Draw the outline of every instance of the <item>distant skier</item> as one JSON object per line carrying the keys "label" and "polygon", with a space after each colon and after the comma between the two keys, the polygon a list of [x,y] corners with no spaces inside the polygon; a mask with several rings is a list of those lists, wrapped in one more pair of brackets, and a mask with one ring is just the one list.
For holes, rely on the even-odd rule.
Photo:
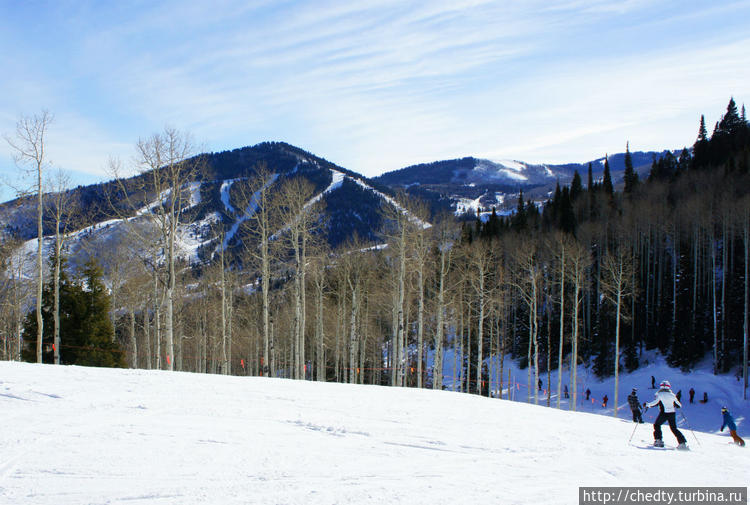
{"label": "distant skier", "polygon": [[677,400],[680,401],[681,401],[681,390],[678,390],[677,394],[676,395]]}
{"label": "distant skier", "polygon": [[668,422],[670,429],[677,439],[678,443],[677,449],[688,450],[685,437],[677,428],[675,407],[679,408],[682,406],[672,391],[669,381],[665,380],[660,383],[659,389],[655,394],[655,398],[652,402],[644,403],[646,410],[650,407],[659,406],[660,412],[654,422],[654,446],[659,447],[664,447],[662,436],[661,426],[664,422]]}
{"label": "distant skier", "polygon": [[543,387],[543,383],[542,379],[538,379],[538,390],[541,391],[542,391]]}
{"label": "distant skier", "polygon": [[633,388],[631,393],[627,399],[632,412],[633,418],[633,422],[643,423],[640,401],[637,396],[637,392],[636,388]]}
{"label": "distant skier", "polygon": [[701,402],[699,403],[708,403],[708,396],[707,392],[704,392],[703,399],[699,401]]}
{"label": "distant skier", "polygon": [[590,389],[587,388],[586,393],[585,391],[586,395],[586,400],[587,402],[590,398],[590,396],[591,392]]}
{"label": "distant skier", "polygon": [[691,388],[689,391],[689,403],[694,403],[695,390],[691,387]]}
{"label": "distant skier", "polygon": [[655,389],[655,377],[653,376],[651,376],[651,389]]}
{"label": "distant skier", "polygon": [[608,396],[605,394],[602,400],[602,407],[605,408],[607,407],[608,400]]}
{"label": "distant skier", "polygon": [[723,422],[722,426],[720,430],[722,432],[725,427],[729,429],[730,435],[732,436],[734,443],[744,447],[745,443],[743,439],[737,435],[736,431],[737,429],[735,422],[732,416],[729,412],[727,407],[723,406],[721,410],[723,417]]}
{"label": "distant skier", "polygon": [[566,384],[564,387],[564,398],[568,399],[569,397],[569,392],[568,387]]}

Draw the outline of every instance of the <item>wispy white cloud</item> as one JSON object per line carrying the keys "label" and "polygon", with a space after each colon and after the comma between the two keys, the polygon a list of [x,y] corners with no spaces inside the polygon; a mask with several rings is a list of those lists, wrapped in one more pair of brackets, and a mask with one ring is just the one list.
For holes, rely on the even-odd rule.
{"label": "wispy white cloud", "polygon": [[232,148],[265,140],[287,140],[352,169],[371,175],[412,163],[462,155],[486,155],[542,161],[580,161],[622,148],[627,139],[637,148],[675,147],[691,141],[697,114],[719,112],[730,95],[749,96],[748,61],[750,42],[736,18],[750,14],[750,7],[741,2],[704,5],[694,1],[653,3],[645,0],[521,1],[437,0],[425,3],[387,0],[292,2],[224,0],[217,2],[70,3],[58,5],[38,21],[64,42],[58,50],[49,39],[37,43],[21,38],[22,32],[0,22],[0,47],[16,43],[16,52],[0,51],[0,62],[11,76],[0,83],[0,131],[7,131],[15,114],[50,107],[58,116],[54,157],[64,165],[100,174],[109,155],[130,156],[133,141],[168,124],[191,130],[213,150]]}

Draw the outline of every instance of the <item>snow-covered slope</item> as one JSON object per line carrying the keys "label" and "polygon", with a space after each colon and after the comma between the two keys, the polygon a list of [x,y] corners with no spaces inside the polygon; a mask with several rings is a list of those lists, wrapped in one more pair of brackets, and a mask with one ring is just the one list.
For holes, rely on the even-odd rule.
{"label": "snow-covered slope", "polygon": [[[127,235],[136,236],[141,233],[147,235],[155,233],[157,223],[150,218],[152,210],[165,201],[169,193],[167,189],[151,202],[139,209],[130,217],[109,219],[69,233],[65,239],[66,252],[72,264],[82,257],[88,257],[91,250],[112,248]],[[220,219],[216,214],[211,214],[202,219],[179,226],[176,241],[177,256],[191,263],[198,262],[198,249],[209,242],[210,227]],[[14,260],[22,262],[23,276],[28,279],[35,278],[35,259],[38,248],[38,239],[29,239],[20,246],[22,253]],[[192,182],[185,185],[186,197],[183,213],[201,203],[201,182]],[[43,237],[42,249],[44,257],[50,257],[54,250],[54,234]]]}
{"label": "snow-covered slope", "polygon": [[[4,428],[0,432],[0,504],[50,504],[113,503],[169,504],[220,503],[348,504],[577,503],[578,486],[658,485],[663,486],[746,486],[750,452],[727,444],[727,438],[703,433],[691,452],[646,450],[627,443],[634,424],[620,420],[450,392],[151,371],[100,369],[0,362],[0,411]],[[636,436],[636,445],[644,445],[648,429]]]}
{"label": "snow-covered slope", "polygon": [[[641,357],[641,367],[629,374],[621,367],[619,380],[618,417],[627,420],[632,419],[626,396],[636,387],[640,402],[650,401],[654,398],[655,390],[650,388],[652,375],[657,385],[662,380],[669,380],[675,393],[681,392],[683,407],[676,416],[680,428],[719,434],[722,418],[720,410],[722,406],[727,406],[740,426],[750,435],[750,401],[743,400],[742,384],[733,374],[717,375],[712,374],[710,360],[705,361],[689,372],[685,372],[669,367],[664,358],[655,351],[644,351]],[[614,387],[614,377],[599,379],[588,366],[578,365],[576,411],[613,416],[615,400]],[[516,363],[506,359],[503,372],[503,398],[508,398],[508,377],[510,373],[512,386],[511,396],[514,401],[534,402],[534,392],[538,397],[539,405],[546,405],[548,390],[548,379],[546,371],[540,372],[541,388],[535,387],[533,368],[531,375],[531,395],[529,395],[529,384],[528,369],[520,369]],[[445,352],[443,382],[447,389],[453,389],[455,358],[452,348]],[[486,378],[495,396],[500,384],[498,360],[487,358],[485,362],[490,372]],[[561,385],[569,385],[569,399],[561,395],[561,409],[570,410],[573,399],[567,355]],[[552,407],[557,407],[557,368],[550,373],[550,403]],[[650,409],[644,416],[645,422],[652,422],[658,413],[657,409]],[[649,437],[652,430],[648,427],[638,431],[644,436]],[[694,403],[689,403],[689,391],[692,387],[695,391]],[[432,362],[432,351],[427,356],[428,367]],[[475,389],[475,376],[470,379],[473,392]],[[705,403],[700,402],[705,392],[709,400]],[[695,444],[695,439],[686,432],[690,442]],[[603,406],[604,395],[608,398],[607,406]],[[586,399],[586,390],[590,390],[590,397]],[[667,429],[666,440],[671,437]],[[729,440],[726,429],[723,434]]]}

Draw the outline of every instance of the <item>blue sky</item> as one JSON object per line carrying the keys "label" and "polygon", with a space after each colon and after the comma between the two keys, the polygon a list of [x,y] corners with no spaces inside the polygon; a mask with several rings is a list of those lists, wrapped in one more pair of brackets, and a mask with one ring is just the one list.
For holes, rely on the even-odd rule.
{"label": "blue sky", "polygon": [[[205,151],[221,151],[273,139],[292,143],[347,168],[371,176],[416,163],[469,155],[534,162],[580,162],[623,150],[628,140],[632,150],[679,148],[694,141],[701,112],[706,114],[709,131],[732,95],[741,104],[750,97],[750,2],[723,1],[553,0],[433,0],[421,2],[378,0],[301,2],[256,0],[88,2],[83,0],[31,1],[0,0],[0,133],[12,133],[18,116],[47,109],[55,115],[47,147],[53,164],[72,173],[77,184],[107,178],[108,158],[119,157],[126,165],[133,156],[135,141],[169,125],[191,132]],[[0,145],[0,176],[17,185],[22,185],[4,141]]]}

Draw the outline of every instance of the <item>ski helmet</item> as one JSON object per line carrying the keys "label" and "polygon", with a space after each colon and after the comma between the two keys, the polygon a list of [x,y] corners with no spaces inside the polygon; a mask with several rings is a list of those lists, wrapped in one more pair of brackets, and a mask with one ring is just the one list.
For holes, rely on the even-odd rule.
{"label": "ski helmet", "polygon": [[728,410],[726,406],[723,406],[721,409],[722,412],[727,412]]}
{"label": "ski helmet", "polygon": [[671,385],[669,381],[668,380],[664,380],[660,383],[659,387],[665,389],[671,389]]}
{"label": "ski helmet", "polygon": [[637,392],[637,388],[633,387],[635,388],[632,388],[632,392],[635,393]]}

